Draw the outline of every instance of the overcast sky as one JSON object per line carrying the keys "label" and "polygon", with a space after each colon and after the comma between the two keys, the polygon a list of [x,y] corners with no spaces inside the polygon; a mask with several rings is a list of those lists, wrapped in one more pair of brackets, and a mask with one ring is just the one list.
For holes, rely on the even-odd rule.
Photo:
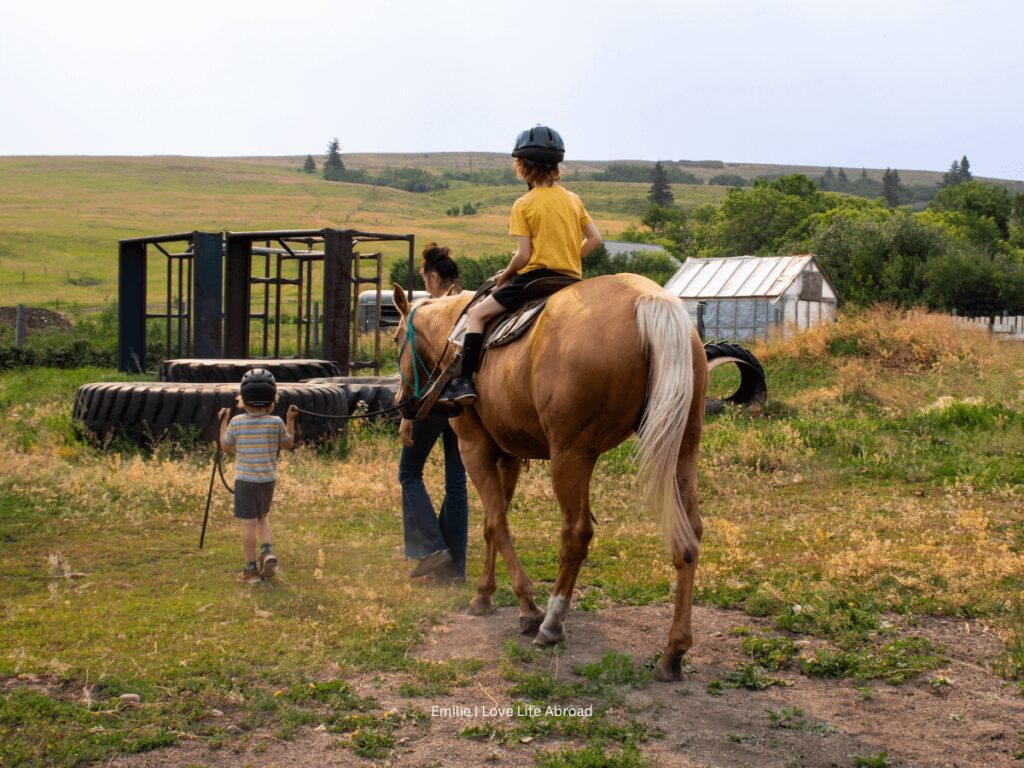
{"label": "overcast sky", "polygon": [[0,4],[0,154],[74,154],[289,155],[323,152],[329,138],[338,136],[344,152],[509,151],[518,131],[540,121],[557,127],[567,142],[567,159],[688,159],[941,170],[966,153],[976,174],[1024,180],[1024,3],[1019,0],[758,0],[586,2],[475,0],[317,0],[132,2],[9,0]]}

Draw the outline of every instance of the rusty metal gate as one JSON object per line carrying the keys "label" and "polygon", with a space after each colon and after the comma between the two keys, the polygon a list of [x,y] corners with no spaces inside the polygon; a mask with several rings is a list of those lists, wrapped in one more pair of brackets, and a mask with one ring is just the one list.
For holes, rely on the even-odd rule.
{"label": "rusty metal gate", "polygon": [[[146,369],[146,321],[160,319],[166,322],[164,356],[214,358],[319,357],[336,362],[344,375],[368,367],[380,372],[380,332],[377,324],[371,360],[358,360],[359,328],[353,317],[362,285],[374,285],[379,295],[383,288],[382,253],[357,251],[357,246],[388,242],[407,242],[410,291],[414,273],[414,236],[329,229],[212,233],[195,232],[121,240],[119,252],[119,370],[140,372]],[[154,254],[167,260],[163,312],[149,312],[147,304],[147,261]],[[290,321],[295,323],[294,343],[281,337]],[[296,306],[292,317],[283,312],[286,301]],[[255,339],[251,334],[254,322],[257,326]],[[322,289],[313,291],[318,278]]]}

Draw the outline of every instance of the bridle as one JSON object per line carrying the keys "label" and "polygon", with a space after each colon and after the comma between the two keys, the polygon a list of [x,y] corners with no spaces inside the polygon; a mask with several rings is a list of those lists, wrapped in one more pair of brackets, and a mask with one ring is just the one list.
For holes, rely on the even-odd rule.
{"label": "bridle", "polygon": [[[451,342],[447,340],[433,367],[429,368],[416,349],[415,340],[414,315],[420,305],[414,305],[405,319],[405,327],[398,332],[402,337],[400,342],[396,336],[396,341],[399,345],[398,358],[398,370],[402,385],[402,391],[411,392],[399,405],[403,417],[410,420],[415,419],[419,412],[421,402],[435,384]],[[401,362],[403,353],[408,345],[412,362],[412,381],[403,373]],[[426,374],[421,387],[420,376],[421,369]]]}

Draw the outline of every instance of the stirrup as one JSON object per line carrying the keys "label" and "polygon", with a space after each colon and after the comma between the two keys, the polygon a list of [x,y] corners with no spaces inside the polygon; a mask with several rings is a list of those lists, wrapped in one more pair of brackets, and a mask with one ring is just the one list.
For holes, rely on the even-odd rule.
{"label": "stirrup", "polygon": [[471,379],[460,376],[450,382],[448,386],[439,398],[438,403],[446,405],[459,405],[463,406],[475,403],[478,397]]}

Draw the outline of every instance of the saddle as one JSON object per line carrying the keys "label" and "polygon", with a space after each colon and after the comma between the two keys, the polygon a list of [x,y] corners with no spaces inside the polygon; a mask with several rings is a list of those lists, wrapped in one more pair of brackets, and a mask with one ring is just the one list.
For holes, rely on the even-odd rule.
{"label": "saddle", "polygon": [[[527,301],[517,310],[500,316],[491,321],[485,329],[482,355],[490,348],[509,344],[521,337],[530,329],[543,310],[550,296],[562,289],[580,281],[580,278],[566,276],[537,278],[523,288],[523,294]],[[442,392],[449,382],[458,372],[460,356],[457,355],[450,361],[421,402],[415,418],[422,419],[436,410],[442,412],[436,404]],[[491,294],[496,287],[495,280],[489,279],[478,290],[459,316],[448,338],[449,342],[461,347],[465,335],[466,317],[470,308]],[[448,408],[443,412],[447,415],[457,415],[455,409]]]}
{"label": "saddle", "polygon": [[[543,310],[549,298],[558,291],[580,281],[580,278],[567,276],[537,278],[526,285],[522,292],[526,302],[516,310],[499,316],[490,322],[485,329],[484,350],[509,344],[523,336],[532,326]],[[461,346],[465,331],[467,311],[476,303],[492,293],[495,287],[493,281],[488,281],[481,288],[467,306],[455,324],[448,340]]]}

